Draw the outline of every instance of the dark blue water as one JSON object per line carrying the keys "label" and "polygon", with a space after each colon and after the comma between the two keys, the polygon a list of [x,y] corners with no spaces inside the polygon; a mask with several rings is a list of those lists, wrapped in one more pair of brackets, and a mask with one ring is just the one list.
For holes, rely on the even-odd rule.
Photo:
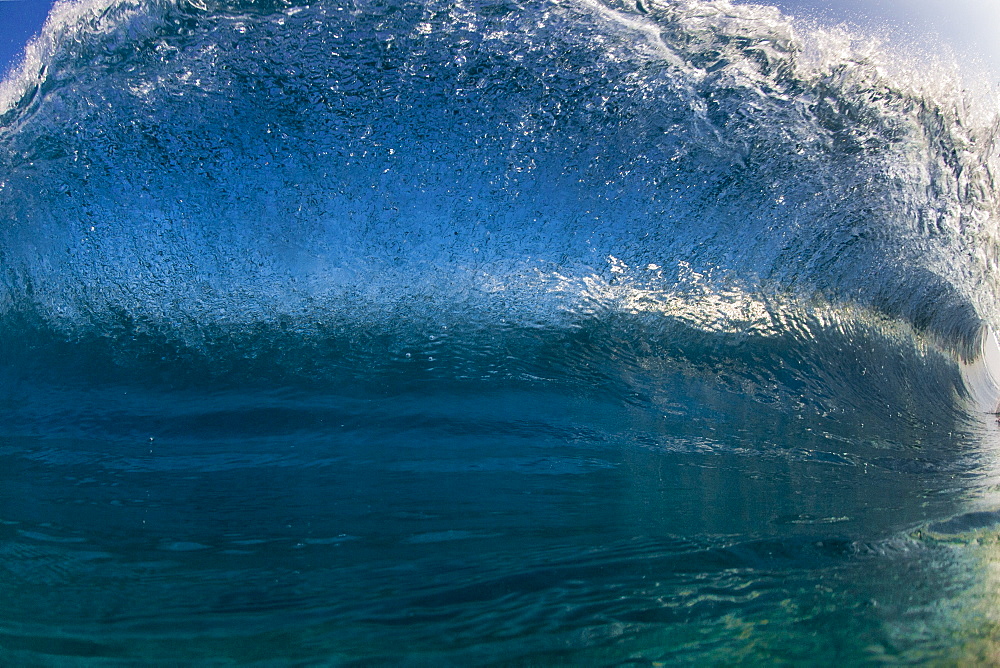
{"label": "dark blue water", "polygon": [[0,89],[0,659],[12,665],[599,665],[992,662],[1000,649],[998,402],[998,140],[996,98],[938,60],[906,62],[856,35],[791,23],[775,10],[716,2],[134,2],[60,4],[23,64]]}

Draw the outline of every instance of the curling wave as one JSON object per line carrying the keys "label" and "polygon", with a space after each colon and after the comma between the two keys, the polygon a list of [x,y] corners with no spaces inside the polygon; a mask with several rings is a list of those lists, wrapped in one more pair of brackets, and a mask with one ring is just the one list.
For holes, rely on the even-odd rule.
{"label": "curling wave", "polygon": [[628,381],[626,395],[655,394],[656,368],[686,369],[756,398],[781,397],[827,409],[884,400],[922,413],[972,396],[976,410],[996,411],[1000,370],[987,348],[998,325],[998,124],[996,110],[974,104],[946,69],[919,74],[889,67],[876,45],[837,31],[794,26],[773,9],[713,2],[224,2],[103,0],[59,5],[0,95],[0,317],[6,334],[0,352],[10,373],[142,379],[182,376],[190,381],[330,382],[346,370],[358,377],[420,357],[441,377],[526,378],[544,366],[563,382],[591,384],[586,367]]}

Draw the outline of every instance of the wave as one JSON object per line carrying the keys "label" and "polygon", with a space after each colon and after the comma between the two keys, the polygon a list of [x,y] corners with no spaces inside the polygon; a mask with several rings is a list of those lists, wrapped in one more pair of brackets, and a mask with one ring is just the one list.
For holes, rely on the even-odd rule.
{"label": "wave", "polygon": [[771,8],[712,2],[258,2],[102,1],[58,4],[21,66],[0,88],[0,321],[6,333],[0,352],[9,373],[180,382],[335,382],[418,367],[439,378],[547,378],[582,387],[613,377],[624,397],[652,395],[668,367],[764,402],[860,409],[875,398],[924,414],[971,397],[976,411],[997,409],[997,371],[978,371],[1000,320],[998,304],[998,114],[945,66],[901,68],[878,45],[842,31],[796,25]]}

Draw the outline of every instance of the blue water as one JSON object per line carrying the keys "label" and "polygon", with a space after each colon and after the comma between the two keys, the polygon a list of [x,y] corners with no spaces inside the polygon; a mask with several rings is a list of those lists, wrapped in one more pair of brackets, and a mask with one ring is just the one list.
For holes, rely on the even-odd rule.
{"label": "blue water", "polygon": [[101,0],[61,5],[0,90],[0,655],[10,665],[596,665],[992,662],[1000,655],[1000,465],[998,461],[1000,196],[996,96],[942,58],[908,59],[855,33],[790,21],[774,9],[717,2],[199,2]]}

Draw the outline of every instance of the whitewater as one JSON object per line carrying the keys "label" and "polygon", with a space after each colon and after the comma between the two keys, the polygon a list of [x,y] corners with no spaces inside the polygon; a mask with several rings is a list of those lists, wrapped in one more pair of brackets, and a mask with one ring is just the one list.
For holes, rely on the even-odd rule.
{"label": "whitewater", "polygon": [[23,665],[546,665],[991,662],[1000,657],[1000,422],[1000,93],[953,57],[722,0],[326,1],[85,0],[59,3],[0,91],[0,660]]}

